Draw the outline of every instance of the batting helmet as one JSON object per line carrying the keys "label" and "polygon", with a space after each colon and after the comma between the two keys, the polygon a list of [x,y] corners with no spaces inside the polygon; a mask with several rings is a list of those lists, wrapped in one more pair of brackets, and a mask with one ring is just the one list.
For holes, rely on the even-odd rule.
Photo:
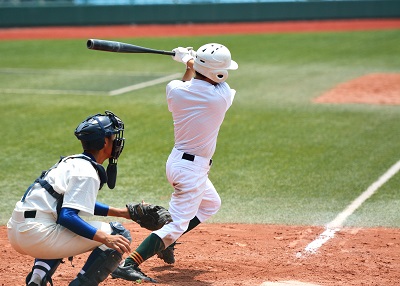
{"label": "batting helmet", "polygon": [[227,47],[223,45],[215,43],[211,43],[202,46],[197,50],[195,59],[194,60],[194,69],[199,73],[215,82],[220,83],[225,81],[228,77],[228,70],[235,70],[239,67],[237,63],[231,59],[231,54]]}

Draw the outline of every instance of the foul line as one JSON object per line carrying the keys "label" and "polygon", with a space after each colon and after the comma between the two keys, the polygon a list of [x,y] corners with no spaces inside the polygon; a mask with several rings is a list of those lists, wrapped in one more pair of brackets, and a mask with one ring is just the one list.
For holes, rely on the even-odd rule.
{"label": "foul line", "polygon": [[[335,233],[341,229],[344,223],[349,216],[353,214],[355,210],[361,206],[363,202],[364,202],[369,198],[384,184],[400,170],[400,160],[391,167],[376,181],[370,186],[343,211],[337,215],[337,217],[329,223],[328,223],[324,232],[320,234],[318,238],[313,241],[304,249],[303,254],[312,254],[316,253],[319,248],[330,239],[334,237]],[[302,253],[298,252],[296,255],[297,257],[301,257]]]}
{"label": "foul line", "polygon": [[113,96],[118,95],[132,91],[136,90],[155,85],[171,80],[175,79],[181,75],[180,73],[176,73],[174,74],[156,79],[141,83],[125,87],[119,89],[113,90],[108,93],[108,95]]}

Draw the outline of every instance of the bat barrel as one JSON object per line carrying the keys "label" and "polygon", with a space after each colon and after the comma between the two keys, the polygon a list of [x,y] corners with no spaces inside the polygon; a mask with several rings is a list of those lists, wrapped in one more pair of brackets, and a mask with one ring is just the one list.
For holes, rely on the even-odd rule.
{"label": "bat barrel", "polygon": [[93,49],[94,45],[94,41],[91,39],[90,38],[87,42],[87,48],[89,49]]}
{"label": "bat barrel", "polygon": [[121,52],[121,43],[112,41],[101,40],[93,39],[89,39],[87,42],[87,47],[88,49],[105,51],[114,52]]}
{"label": "bat barrel", "polygon": [[173,52],[153,49],[139,46],[125,43],[105,40],[91,39],[90,38],[87,42],[87,47],[88,49],[104,51],[122,53],[150,53],[157,54],[170,55],[172,56],[176,54]]}

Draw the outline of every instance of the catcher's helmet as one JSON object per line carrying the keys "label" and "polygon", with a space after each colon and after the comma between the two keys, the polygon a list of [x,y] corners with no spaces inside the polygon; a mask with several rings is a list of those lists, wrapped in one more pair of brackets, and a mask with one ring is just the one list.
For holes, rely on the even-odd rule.
{"label": "catcher's helmet", "polygon": [[110,189],[114,189],[117,175],[117,161],[124,147],[125,138],[123,138],[124,124],[122,120],[110,111],[105,111],[105,115],[99,114],[90,116],[81,123],[78,126],[75,130],[75,135],[82,143],[83,150],[101,150],[104,146],[106,137],[110,137],[115,133],[115,138],[113,142],[112,152],[107,169],[107,183]]}
{"label": "catcher's helmet", "polygon": [[237,63],[231,59],[231,54],[227,47],[223,45],[215,43],[211,43],[202,46],[197,50],[195,59],[194,60],[194,69],[205,77],[209,78],[215,82],[220,83],[225,81],[228,77],[228,70],[235,70],[239,67]]}
{"label": "catcher's helmet", "polygon": [[99,114],[93,115],[88,117],[81,123],[78,126],[75,130],[75,135],[82,143],[84,150],[99,150],[103,148],[104,144],[104,138],[112,136],[113,134],[117,135],[114,144],[119,142],[119,146],[113,146],[118,148],[120,150],[113,150],[113,153],[117,152],[117,154],[113,154],[113,158],[117,158],[122,151],[123,144],[124,138],[123,139],[124,124],[122,120],[110,111],[105,111],[105,115]]}

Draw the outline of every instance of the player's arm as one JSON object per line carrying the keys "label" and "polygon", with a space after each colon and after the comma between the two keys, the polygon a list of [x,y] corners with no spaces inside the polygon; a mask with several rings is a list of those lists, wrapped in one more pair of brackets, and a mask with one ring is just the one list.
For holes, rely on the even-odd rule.
{"label": "player's arm", "polygon": [[79,210],[71,208],[61,208],[61,209],[57,222],[61,225],[75,233],[79,235],[92,240],[97,230],[96,228],[89,224],[85,221],[78,215],[79,211]]}
{"label": "player's arm", "polygon": [[94,211],[94,215],[103,216],[107,216],[120,217],[128,219],[131,219],[130,216],[128,209],[126,207],[124,208],[118,208],[112,207],[102,203],[98,202],[96,202]]}
{"label": "player's arm", "polygon": [[79,210],[71,208],[61,208],[61,210],[58,219],[58,223],[63,226],[75,233],[86,238],[97,241],[106,245],[106,246],[116,250],[122,253],[131,251],[130,247],[130,243],[128,239],[123,236],[119,235],[111,235],[92,226],[82,219],[78,214]]}
{"label": "player's arm", "polygon": [[193,58],[186,63],[186,71],[182,78],[182,81],[189,81],[194,77],[195,73],[195,71],[193,67],[194,62]]}

